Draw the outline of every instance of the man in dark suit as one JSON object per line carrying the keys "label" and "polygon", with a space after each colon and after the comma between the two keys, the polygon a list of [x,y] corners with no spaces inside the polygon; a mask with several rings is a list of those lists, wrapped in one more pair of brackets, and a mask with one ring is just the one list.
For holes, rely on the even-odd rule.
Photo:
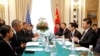
{"label": "man in dark suit", "polygon": [[97,36],[98,39],[100,36],[100,28],[96,25],[98,24],[94,24],[93,23],[92,28],[96,34]]}
{"label": "man in dark suit", "polygon": [[13,37],[13,33],[11,27],[7,25],[3,25],[5,26],[1,26],[0,29],[0,33],[2,34],[2,38],[3,38],[0,42],[0,56],[2,55],[3,56],[17,56],[16,52],[14,50],[9,41],[11,41],[9,40]]}
{"label": "man in dark suit", "polygon": [[25,48],[25,44],[27,43],[22,43],[22,42],[18,36],[17,37],[17,32],[18,32],[22,29],[22,25],[21,21],[17,20],[13,20],[12,22],[13,32],[13,34],[14,32],[13,37],[10,41],[11,44],[15,51],[17,52],[18,56],[21,56]]}
{"label": "man in dark suit", "polygon": [[18,38],[19,36],[20,41],[22,41],[24,43],[34,40],[32,41],[35,41],[39,38],[37,37],[31,36],[33,35],[29,33],[29,26],[28,28],[29,25],[25,22],[23,22],[23,28],[18,32],[17,33]]}
{"label": "man in dark suit", "polygon": [[95,52],[100,53],[100,37],[97,42],[96,46],[94,50]]}
{"label": "man in dark suit", "polygon": [[28,29],[29,27],[28,32],[28,34],[31,36],[29,37],[34,37],[34,35],[33,31],[34,25],[30,24],[29,25]]}
{"label": "man in dark suit", "polygon": [[82,35],[81,34],[76,28],[78,28],[78,25],[75,23],[69,23],[69,27],[68,27],[71,32],[70,32],[69,36],[70,38],[74,37],[78,37],[76,38],[80,39]]}
{"label": "man in dark suit", "polygon": [[17,31],[17,35],[20,39],[22,41],[25,43],[29,41],[32,41],[33,36],[30,35],[28,29],[28,24],[25,22],[23,22],[23,27],[18,33]]}
{"label": "man in dark suit", "polygon": [[74,38],[72,38],[72,40],[78,43],[82,46],[87,47],[89,47],[89,45],[93,45],[93,47],[95,47],[97,38],[95,35],[96,35],[92,28],[91,27],[92,22],[89,18],[85,18],[84,20],[83,18],[82,28],[83,26],[84,31],[82,36],[80,40],[76,37]]}
{"label": "man in dark suit", "polygon": [[69,36],[68,36],[70,32],[66,27],[66,23],[61,23],[61,27],[57,33],[56,32],[56,37],[62,37],[64,35],[65,38],[69,38]]}

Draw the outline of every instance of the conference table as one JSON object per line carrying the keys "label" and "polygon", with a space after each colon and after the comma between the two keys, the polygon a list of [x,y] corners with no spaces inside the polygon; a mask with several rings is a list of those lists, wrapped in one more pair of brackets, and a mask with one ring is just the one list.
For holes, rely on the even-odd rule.
{"label": "conference table", "polygon": [[[42,46],[41,45],[41,44],[37,46],[26,46],[25,50],[22,55],[23,56],[52,56],[51,53],[51,51],[48,52],[43,49],[46,47]],[[56,56],[68,56],[72,53],[70,49],[69,50],[67,46],[67,48],[63,48],[62,43],[61,45],[61,41],[56,41]],[[87,56],[88,51],[75,51],[76,56]],[[28,50],[33,49],[32,52],[26,52],[27,49],[30,49]],[[30,42],[31,44],[33,43],[34,45],[34,42]],[[35,51],[33,50],[38,49]],[[53,45],[48,45],[51,46]],[[77,46],[79,45],[74,45]],[[40,41],[39,43],[41,43]],[[35,41],[35,43],[36,43],[36,42]],[[39,49],[41,50],[38,50]],[[29,43],[29,42],[28,42],[28,43]]]}

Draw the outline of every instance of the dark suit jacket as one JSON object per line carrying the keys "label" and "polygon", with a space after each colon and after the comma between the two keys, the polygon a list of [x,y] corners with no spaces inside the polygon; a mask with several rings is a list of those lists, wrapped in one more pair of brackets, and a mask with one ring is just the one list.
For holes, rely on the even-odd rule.
{"label": "dark suit jacket", "polygon": [[13,47],[19,46],[21,43],[18,38],[16,34],[14,32],[13,36],[14,37],[10,40]]}
{"label": "dark suit jacket", "polygon": [[10,47],[6,41],[2,40],[1,42],[0,40],[0,56],[2,55],[5,56],[18,56],[14,53],[16,52]]}
{"label": "dark suit jacket", "polygon": [[[77,30],[76,29],[73,35],[74,35],[74,36],[79,38],[79,40],[82,36],[81,33]],[[72,33],[70,31],[69,37],[72,37]]]}
{"label": "dark suit jacket", "polygon": [[21,46],[21,43],[18,38],[16,34],[13,34],[13,37],[10,41],[11,44],[13,48],[17,53],[18,54],[22,55],[21,54],[23,53],[24,49],[25,48],[21,48],[20,44]]}
{"label": "dark suit jacket", "polygon": [[96,30],[94,30],[97,36],[98,39],[100,36],[100,28],[98,28],[96,32]]}
{"label": "dark suit jacket", "polygon": [[2,35],[0,33],[0,40],[2,40]]}
{"label": "dark suit jacket", "polygon": [[59,31],[54,35],[62,36],[63,34],[64,33],[65,38],[69,38],[70,31],[66,28],[65,31],[64,30],[60,28]]}
{"label": "dark suit jacket", "polygon": [[24,42],[25,43],[29,41],[32,41],[32,37],[28,34],[27,30],[23,30],[23,28],[21,31],[16,33],[18,38],[20,42]]}
{"label": "dark suit jacket", "polygon": [[100,37],[98,40],[95,48],[94,51],[100,53]]}
{"label": "dark suit jacket", "polygon": [[79,43],[80,45],[85,47],[89,47],[89,45],[93,45],[93,47],[95,47],[97,40],[97,36],[94,35],[96,35],[92,28],[90,28],[86,33],[82,40],[79,41]]}
{"label": "dark suit jacket", "polygon": [[27,30],[27,32],[30,37],[34,37],[34,32],[33,34],[32,30]]}

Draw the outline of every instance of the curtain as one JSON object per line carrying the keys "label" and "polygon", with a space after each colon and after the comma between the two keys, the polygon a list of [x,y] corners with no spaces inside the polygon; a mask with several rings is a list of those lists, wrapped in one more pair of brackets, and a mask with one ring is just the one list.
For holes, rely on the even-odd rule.
{"label": "curtain", "polygon": [[63,22],[64,18],[64,1],[66,0],[51,0],[52,5],[51,3],[52,7],[52,9],[51,7],[52,11],[53,21],[55,19],[55,15],[56,7],[58,7],[60,19],[61,19],[61,22]]}
{"label": "curtain", "polygon": [[4,19],[5,13],[4,9],[5,11],[4,5],[0,4],[0,18],[3,19]]}
{"label": "curtain", "polygon": [[31,1],[33,0],[15,0],[16,12],[16,19],[17,19],[23,22],[23,20],[24,22],[26,17],[27,11],[27,9],[28,5],[30,10],[31,5]]}

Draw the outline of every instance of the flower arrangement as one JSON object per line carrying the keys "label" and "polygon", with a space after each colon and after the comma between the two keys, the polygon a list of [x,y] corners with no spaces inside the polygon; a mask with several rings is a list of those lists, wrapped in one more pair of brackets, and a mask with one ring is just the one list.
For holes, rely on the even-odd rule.
{"label": "flower arrangement", "polygon": [[38,23],[36,27],[38,31],[39,30],[45,32],[47,29],[48,31],[48,25],[46,21],[45,23],[45,18],[40,18]]}

